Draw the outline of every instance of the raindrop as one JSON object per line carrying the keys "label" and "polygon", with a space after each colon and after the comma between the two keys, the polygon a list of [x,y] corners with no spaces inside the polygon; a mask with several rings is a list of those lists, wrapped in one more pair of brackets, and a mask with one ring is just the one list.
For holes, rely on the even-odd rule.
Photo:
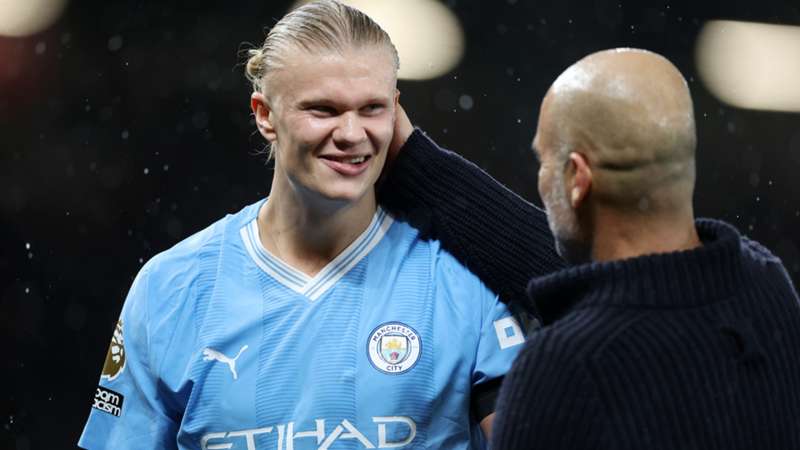
{"label": "raindrop", "polygon": [[26,287],[25,290],[25,294],[29,294],[30,292],[30,288]]}
{"label": "raindrop", "polygon": [[169,170],[169,166],[168,164],[164,164],[163,167],[163,171],[167,171]]}
{"label": "raindrop", "polygon": [[143,173],[146,175],[150,174],[149,173],[149,168],[144,168]]}
{"label": "raindrop", "polygon": [[129,136],[129,132],[126,128],[126,130],[123,130],[121,134],[121,138],[124,140],[127,140]]}
{"label": "raindrop", "polygon": [[121,48],[123,44],[123,40],[121,36],[120,35],[116,35],[111,37],[108,41],[108,49],[113,52],[117,51]]}
{"label": "raindrop", "polygon": [[474,101],[472,97],[466,94],[460,96],[458,101],[459,105],[462,109],[467,110],[467,111],[472,109],[474,105]]}
{"label": "raindrop", "polygon": [[26,243],[25,246],[26,250],[30,250],[31,246],[31,244],[30,243]]}

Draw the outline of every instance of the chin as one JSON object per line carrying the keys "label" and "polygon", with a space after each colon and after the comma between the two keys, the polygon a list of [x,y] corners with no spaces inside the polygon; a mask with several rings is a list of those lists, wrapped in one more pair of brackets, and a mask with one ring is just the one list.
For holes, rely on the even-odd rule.
{"label": "chin", "polygon": [[374,188],[371,184],[368,188],[358,187],[343,187],[331,189],[330,187],[324,188],[317,191],[320,197],[332,202],[345,203],[356,203],[368,195]]}

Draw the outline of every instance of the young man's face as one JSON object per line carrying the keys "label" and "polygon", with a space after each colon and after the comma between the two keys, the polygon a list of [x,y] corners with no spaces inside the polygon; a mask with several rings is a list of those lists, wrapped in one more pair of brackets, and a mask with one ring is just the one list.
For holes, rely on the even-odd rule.
{"label": "young man's face", "polygon": [[267,131],[259,125],[261,132],[268,140],[276,142],[276,170],[284,174],[293,188],[301,194],[350,203],[374,194],[373,187],[382,169],[393,132],[396,98],[396,77],[392,56],[386,48],[376,46],[349,50],[342,53],[333,52],[311,53],[299,51],[292,55],[287,66],[276,71],[269,80],[264,104],[268,104],[266,119],[269,126]]}

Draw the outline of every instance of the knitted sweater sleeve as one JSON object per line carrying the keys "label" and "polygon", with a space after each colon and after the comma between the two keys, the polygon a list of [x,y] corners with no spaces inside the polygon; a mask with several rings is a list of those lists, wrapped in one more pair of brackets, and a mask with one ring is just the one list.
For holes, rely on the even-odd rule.
{"label": "knitted sweater sleeve", "polygon": [[417,128],[404,145],[381,186],[379,200],[390,212],[407,220],[425,235],[439,240],[445,248],[505,301],[528,306],[526,287],[530,279],[565,267],[563,260],[557,255],[544,211],[521,198],[475,165],[456,154],[441,148]]}
{"label": "knitted sweater sleeve", "polygon": [[547,449],[552,450],[598,450],[607,448],[603,431],[603,412],[596,387],[585,367],[571,359],[570,352],[560,351],[557,345],[537,339],[535,334],[516,360],[511,370],[506,376],[500,392],[496,408],[496,417],[493,425],[491,449],[498,450]]}

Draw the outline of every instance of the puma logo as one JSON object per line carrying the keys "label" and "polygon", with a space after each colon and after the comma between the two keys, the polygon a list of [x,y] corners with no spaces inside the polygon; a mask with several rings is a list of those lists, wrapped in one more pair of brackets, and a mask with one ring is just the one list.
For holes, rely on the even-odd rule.
{"label": "puma logo", "polygon": [[215,360],[227,364],[232,374],[234,380],[238,379],[238,377],[235,366],[237,360],[241,355],[248,347],[248,345],[244,345],[237,354],[234,358],[230,358],[223,354],[213,349],[209,348],[205,348],[203,351],[204,358],[202,359],[205,361],[213,361]]}

